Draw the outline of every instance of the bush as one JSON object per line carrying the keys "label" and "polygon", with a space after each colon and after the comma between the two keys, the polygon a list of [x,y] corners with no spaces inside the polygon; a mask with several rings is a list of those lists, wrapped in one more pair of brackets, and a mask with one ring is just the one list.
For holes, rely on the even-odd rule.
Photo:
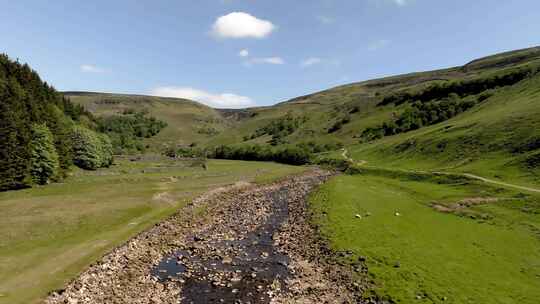
{"label": "bush", "polygon": [[273,148],[254,144],[256,145],[225,146],[224,145],[216,147],[207,153],[208,157],[212,158],[223,159],[246,160],[249,161],[273,161],[286,164],[299,165],[310,163],[311,159],[311,152],[305,148],[297,146],[288,146],[281,148]]}
{"label": "bush", "polygon": [[329,128],[328,133],[333,133],[339,131],[341,128],[342,130],[343,125],[347,124],[351,121],[351,117],[349,115],[345,115],[344,117],[337,121]]}
{"label": "bush", "polygon": [[188,146],[167,147],[163,153],[166,156],[173,158],[179,157],[186,158],[205,158],[205,151],[202,149],[196,147],[196,145],[192,144]]}
{"label": "bush", "polygon": [[78,126],[73,129],[72,139],[73,145],[74,164],[83,169],[92,170],[102,167],[106,167],[112,164],[113,159],[112,152],[112,146],[107,135],[103,134],[99,134],[86,128],[81,126]]}
{"label": "bush", "polygon": [[46,184],[54,177],[58,174],[59,164],[59,157],[55,148],[53,135],[45,124],[35,124],[32,126],[31,149],[31,154],[30,173],[33,182],[41,185]]}
{"label": "bush", "polygon": [[306,150],[296,146],[289,147],[283,148],[279,150],[272,155],[273,160],[277,162],[288,164],[297,165],[301,165],[305,164],[310,163],[311,156],[310,152]]}
{"label": "bush", "polygon": [[342,158],[338,158],[324,157],[325,158],[318,159],[315,164],[325,167],[338,170],[341,171],[347,171],[353,164],[352,162],[346,159]]}
{"label": "bush", "polygon": [[329,132],[330,134],[338,131],[342,128],[343,124],[342,121],[338,121],[332,125],[328,130],[328,134]]}
{"label": "bush", "polygon": [[101,167],[108,167],[112,165],[114,160],[113,155],[113,146],[111,140],[106,134],[98,133],[97,135],[100,142],[100,149]]}
{"label": "bush", "polygon": [[334,151],[339,149],[343,147],[343,144],[339,142],[326,143],[324,144],[318,143],[314,141],[309,141],[307,142],[302,142],[297,144],[297,146],[310,152],[311,153],[319,153],[329,151]]}

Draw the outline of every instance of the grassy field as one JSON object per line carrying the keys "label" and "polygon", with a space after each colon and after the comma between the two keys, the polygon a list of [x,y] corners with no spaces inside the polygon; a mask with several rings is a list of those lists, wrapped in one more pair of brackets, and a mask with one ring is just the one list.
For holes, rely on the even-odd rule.
{"label": "grassy field", "polygon": [[[494,188],[468,180],[439,178],[435,179],[404,174],[372,174],[338,176],[325,185],[311,197],[311,205],[317,215],[316,219],[335,250],[352,250],[355,261],[360,256],[365,257],[370,279],[375,287],[365,296],[375,295],[401,303],[536,303],[540,297],[540,196],[519,193],[504,189]],[[463,202],[466,197],[471,201],[468,207],[457,207],[456,202]]]}
{"label": "grassy field", "polygon": [[241,181],[258,182],[267,182],[286,175],[301,172],[304,168],[267,163],[231,161],[209,161],[207,172],[199,166],[191,166],[189,162],[164,160],[159,158],[132,162],[127,159],[118,160],[116,165],[111,168],[92,172],[77,171],[62,184],[53,184],[26,190],[0,193],[0,303],[36,303],[52,290],[59,288],[107,251],[174,212],[196,196],[210,189]]}

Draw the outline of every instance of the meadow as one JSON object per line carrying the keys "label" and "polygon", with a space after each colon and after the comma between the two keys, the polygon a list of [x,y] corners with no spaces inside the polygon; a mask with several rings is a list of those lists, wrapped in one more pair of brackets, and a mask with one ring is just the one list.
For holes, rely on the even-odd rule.
{"label": "meadow", "polygon": [[459,177],[440,177],[400,173],[392,174],[383,170],[367,170],[359,174],[338,176],[327,183],[317,192],[312,195],[310,204],[315,212],[314,220],[334,250],[354,252],[349,261],[364,260],[368,270],[367,279],[372,286],[364,296],[407,303],[536,303],[540,296],[540,195],[495,187]]}
{"label": "meadow", "polygon": [[192,199],[208,190],[240,182],[264,183],[288,175],[300,172],[305,168],[268,163],[214,160],[208,161],[205,171],[198,162],[170,160],[165,157],[121,157],[112,168],[93,171],[75,170],[65,182],[30,189],[0,193],[0,284],[0,303],[37,303],[51,291],[58,289],[109,250],[177,211]]}

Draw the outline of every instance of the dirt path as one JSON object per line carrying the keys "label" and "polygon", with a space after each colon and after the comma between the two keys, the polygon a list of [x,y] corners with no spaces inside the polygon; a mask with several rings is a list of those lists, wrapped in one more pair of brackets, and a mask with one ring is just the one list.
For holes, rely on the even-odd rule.
{"label": "dirt path", "polygon": [[[306,206],[306,195],[330,176],[330,172],[315,170],[267,186],[239,185],[212,192],[198,199],[175,215],[151,229],[137,236],[124,245],[114,250],[68,285],[64,290],[54,293],[47,299],[46,303],[242,303],[359,303],[360,285],[354,283],[352,267],[335,264],[336,256],[327,248],[314,227],[309,222]],[[355,271],[365,271],[359,263]]]}
{"label": "dirt path", "polygon": [[[482,181],[482,182],[500,185],[517,189],[527,191],[533,192],[540,193],[540,189],[532,188],[504,182],[494,180],[468,173],[462,173],[440,172],[433,172],[431,173],[444,174],[454,174],[452,175],[458,174],[470,178]],[[356,161],[348,156],[348,150],[344,148],[342,153],[342,157],[348,161],[357,165],[361,166],[367,164],[367,161],[364,160]],[[416,172],[414,171],[408,171],[411,172]]]}
{"label": "dirt path", "polygon": [[342,150],[342,157],[349,162],[353,164],[355,164],[361,166],[367,164],[367,161],[363,160],[356,161],[348,155],[348,150],[344,148]]}
{"label": "dirt path", "polygon": [[517,189],[534,192],[540,193],[540,189],[537,189],[518,185],[507,183],[489,179],[479,176],[471,174],[465,173],[461,175],[471,178],[479,180],[484,182],[489,183],[510,187]]}

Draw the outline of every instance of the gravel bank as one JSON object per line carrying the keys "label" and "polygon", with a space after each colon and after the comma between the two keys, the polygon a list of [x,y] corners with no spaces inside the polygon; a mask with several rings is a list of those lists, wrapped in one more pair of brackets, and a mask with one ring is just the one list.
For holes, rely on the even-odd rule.
{"label": "gravel bank", "polygon": [[109,253],[83,273],[63,290],[51,294],[46,300],[47,304],[66,303],[359,303],[360,286],[354,283],[352,268],[335,263],[334,255],[325,245],[309,222],[306,207],[306,195],[330,176],[330,172],[314,169],[306,173],[264,186],[241,184],[212,191],[199,198],[176,214]]}

